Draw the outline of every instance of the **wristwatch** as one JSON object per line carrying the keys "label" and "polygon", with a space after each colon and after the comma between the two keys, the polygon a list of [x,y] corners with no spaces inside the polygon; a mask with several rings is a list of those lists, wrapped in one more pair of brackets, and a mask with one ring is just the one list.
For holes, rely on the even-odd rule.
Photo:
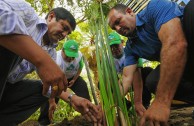
{"label": "wristwatch", "polygon": [[68,96],[69,104],[71,105],[72,100],[72,96],[76,94],[71,94]]}

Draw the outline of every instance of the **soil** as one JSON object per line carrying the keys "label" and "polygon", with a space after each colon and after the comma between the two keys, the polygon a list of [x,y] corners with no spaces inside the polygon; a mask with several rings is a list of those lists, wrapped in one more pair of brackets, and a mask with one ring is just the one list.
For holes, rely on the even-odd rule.
{"label": "soil", "polygon": [[[194,117],[193,113],[192,113],[194,109],[194,107],[173,107],[171,113],[169,121],[169,126],[194,126],[194,119],[191,118]],[[93,126],[92,123],[91,123],[87,121],[82,117],[80,116],[78,116],[73,119],[74,120],[69,120],[65,119],[61,122],[57,124],[51,125],[49,126]],[[33,120],[26,122],[23,124],[18,126],[38,126],[38,125],[37,121],[31,121]]]}
{"label": "soil", "polygon": [[193,114],[194,107],[184,107],[180,108],[174,108],[171,112],[170,118],[169,122],[170,126],[194,126],[194,112]]}

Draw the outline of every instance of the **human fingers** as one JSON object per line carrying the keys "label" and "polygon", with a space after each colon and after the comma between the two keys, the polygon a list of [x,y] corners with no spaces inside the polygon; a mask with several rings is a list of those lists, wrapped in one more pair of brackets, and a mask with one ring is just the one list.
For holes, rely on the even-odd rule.
{"label": "human fingers", "polygon": [[146,110],[144,107],[142,107],[137,110],[136,111],[139,116],[143,116],[143,115]]}
{"label": "human fingers", "polygon": [[63,81],[60,81],[56,84],[58,85],[57,96],[60,96],[62,92],[63,90],[64,92],[64,86]]}
{"label": "human fingers", "polygon": [[145,126],[146,120],[145,116],[144,118],[143,116],[140,120],[139,126]]}
{"label": "human fingers", "polygon": [[55,82],[55,84],[51,86],[51,94],[50,98],[55,98],[58,94],[58,92],[59,88],[57,84]]}
{"label": "human fingers", "polygon": [[[153,126],[160,126],[160,123],[157,121],[155,121]],[[162,124],[162,126],[163,126],[163,125]]]}
{"label": "human fingers", "polygon": [[98,122],[97,125],[98,126],[102,126],[102,122]]}
{"label": "human fingers", "polygon": [[87,104],[87,105],[90,110],[92,110],[93,113],[97,114],[99,112],[100,108],[100,107],[95,105],[88,101]]}
{"label": "human fingers", "polygon": [[52,123],[53,120],[53,117],[55,109],[54,107],[50,107],[49,110],[49,119]]}
{"label": "human fingers", "polygon": [[163,122],[162,121],[161,126],[169,126],[168,122]]}
{"label": "human fingers", "polygon": [[49,120],[52,121],[53,117],[53,113],[50,109],[49,111]]}
{"label": "human fingers", "polygon": [[102,126],[101,122],[95,122],[93,126]]}
{"label": "human fingers", "polygon": [[95,108],[97,108],[97,110],[93,109],[90,110],[94,113],[92,114],[95,115],[95,116],[98,121],[98,122],[102,123],[103,118],[103,114],[102,107],[101,105],[96,106],[95,104]]}
{"label": "human fingers", "polygon": [[151,121],[147,121],[149,125],[150,126],[156,126],[153,124],[155,123]]}
{"label": "human fingers", "polygon": [[72,84],[70,82],[68,85],[68,88],[72,87]]}
{"label": "human fingers", "polygon": [[43,89],[42,94],[45,96],[47,93],[49,89],[50,85],[49,84],[45,82],[44,84],[43,82]]}
{"label": "human fingers", "polygon": [[97,120],[94,113],[93,114],[92,110],[89,110],[87,113],[87,114],[90,118],[92,122],[97,122]]}
{"label": "human fingers", "polygon": [[98,124],[96,123],[94,123],[93,126],[98,126]]}
{"label": "human fingers", "polygon": [[[89,111],[92,115],[91,116],[93,120],[93,121],[98,122],[102,122],[102,115],[101,111],[95,112],[97,111],[93,109],[89,109]],[[94,107],[95,108],[98,106]],[[94,118],[95,118],[95,119],[94,120]]]}
{"label": "human fingers", "polygon": [[84,117],[87,121],[92,122],[92,121],[88,114],[86,113],[85,112]]}
{"label": "human fingers", "polygon": [[68,81],[65,75],[63,81],[63,87],[64,85],[63,90],[66,91],[68,86]]}

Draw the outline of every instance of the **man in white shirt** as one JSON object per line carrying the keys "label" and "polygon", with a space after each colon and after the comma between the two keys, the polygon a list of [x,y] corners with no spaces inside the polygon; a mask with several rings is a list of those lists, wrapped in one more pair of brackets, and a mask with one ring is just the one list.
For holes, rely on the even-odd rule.
{"label": "man in white shirt", "polygon": [[[84,65],[82,53],[79,51],[79,47],[78,43],[74,40],[69,40],[64,43],[62,50],[58,51],[57,50],[57,55],[56,62],[60,67],[65,74],[67,78],[68,82],[68,88],[70,88],[77,96],[85,98],[89,100],[90,100],[89,92],[87,86],[86,82],[84,80],[80,75],[81,72]],[[49,125],[50,123],[49,117],[48,116],[49,104],[48,102],[41,106],[41,113],[38,120],[41,125]],[[57,103],[59,99],[56,98],[55,100]]]}

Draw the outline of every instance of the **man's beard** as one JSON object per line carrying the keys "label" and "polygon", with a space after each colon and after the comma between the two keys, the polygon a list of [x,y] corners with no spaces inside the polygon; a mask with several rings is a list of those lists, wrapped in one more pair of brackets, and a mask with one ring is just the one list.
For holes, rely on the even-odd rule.
{"label": "man's beard", "polygon": [[124,48],[123,50],[122,48],[121,53],[120,55],[114,55],[114,58],[119,59],[124,55]]}

